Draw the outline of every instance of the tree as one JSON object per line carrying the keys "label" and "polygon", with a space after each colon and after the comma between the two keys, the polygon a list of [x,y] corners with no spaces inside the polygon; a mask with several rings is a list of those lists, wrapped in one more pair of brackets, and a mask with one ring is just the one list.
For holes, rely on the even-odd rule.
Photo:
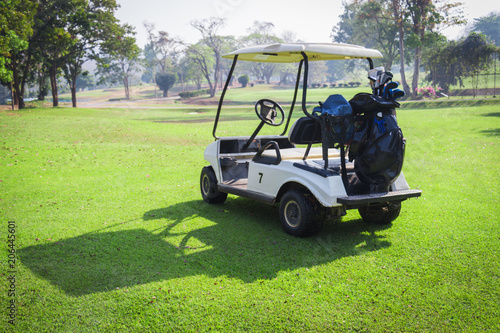
{"label": "tree", "polygon": [[156,83],[160,88],[160,90],[163,90],[163,97],[168,97],[168,90],[173,87],[175,83],[176,83],[178,78],[177,74],[173,73],[157,73],[156,76]]}
{"label": "tree", "polygon": [[212,52],[215,60],[214,79],[214,83],[212,86],[210,83],[210,97],[214,97],[219,79],[220,72],[221,58],[223,45],[223,41],[222,37],[218,35],[218,31],[224,24],[224,19],[220,18],[215,18],[213,17],[209,19],[199,20],[195,20],[191,22],[191,25],[201,33],[202,37],[201,42],[209,48]]}
{"label": "tree", "polygon": [[406,79],[405,62],[405,55],[406,51],[405,46],[405,31],[404,10],[404,5],[403,0],[391,0],[391,5],[395,20],[398,31],[398,36],[399,52],[400,66],[401,84],[406,96],[411,96],[411,91]]}
{"label": "tree", "polygon": [[[358,44],[381,50],[383,55],[382,64],[386,70],[391,70],[393,64],[399,57],[402,86],[407,93],[410,94],[410,89],[406,81],[404,55],[408,52],[405,48],[405,32],[407,28],[407,24],[403,15],[402,7],[405,0],[362,0],[349,3],[344,3],[344,12],[340,17],[340,21],[332,30],[331,36],[334,42]],[[335,67],[336,71],[341,74],[344,65],[329,66],[331,68]]]}
{"label": "tree", "polygon": [[139,63],[140,50],[136,43],[134,30],[130,25],[115,26],[114,38],[105,41],[101,46],[103,54],[98,60],[98,72],[101,76],[99,80],[100,84],[107,81],[114,83],[120,81],[124,84],[125,97],[128,101],[130,98],[130,91],[129,86],[131,78],[136,71]]}
{"label": "tree", "polygon": [[[465,23],[459,9],[462,3],[450,3],[446,0],[361,0],[348,4],[344,4],[345,8],[339,23],[333,30],[334,40],[338,42],[350,42],[380,49],[384,56],[383,62],[386,69],[390,69],[393,63],[399,55],[402,86],[408,96],[413,91],[415,95],[419,80],[419,74],[423,50],[436,40],[435,33],[446,26]],[[412,51],[413,57],[413,65],[412,90],[407,84],[405,68],[408,57],[408,51]]]}
{"label": "tree", "polygon": [[75,41],[69,33],[62,28],[47,28],[45,40],[49,41],[46,46],[45,56],[46,65],[48,70],[53,101],[53,106],[58,107],[58,85],[57,87],[58,78],[61,73],[61,69],[65,61],[65,57],[69,55],[69,49],[75,45]]}
{"label": "tree", "polygon": [[349,3],[343,0],[342,5],[343,3],[344,11],[339,17],[340,19],[337,25],[332,28],[332,32],[330,36],[334,42],[341,43],[348,43],[355,34],[355,26],[354,21],[357,9],[357,2],[353,2]]}
{"label": "tree", "polygon": [[150,50],[149,51],[152,59],[156,64],[158,66],[161,73],[166,73],[172,64],[176,63],[177,58],[180,53],[180,47],[183,43],[177,38],[173,38],[165,31],[156,31],[156,28],[154,24],[148,22],[144,22],[144,25],[148,33],[149,43]]}
{"label": "tree", "polygon": [[411,43],[415,51],[414,56],[413,65],[414,69],[412,81],[412,96],[416,99],[422,55],[422,50],[428,43],[427,37],[431,35],[426,32],[431,31],[439,26],[444,27],[454,25],[465,24],[461,11],[456,11],[463,3],[449,3],[444,0],[440,2],[433,3],[433,0],[406,0],[406,14],[411,25],[412,36]]}
{"label": "tree", "polygon": [[176,63],[180,52],[180,48],[183,43],[180,39],[170,37],[167,31],[157,31],[155,25],[146,21],[143,24],[147,31],[149,42],[146,46],[144,52],[145,56],[144,60],[147,70],[146,76],[149,76],[153,79],[155,88],[155,96],[156,94],[156,73],[166,74]]}
{"label": "tree", "polygon": [[62,68],[68,61],[68,57],[71,53],[71,49],[77,45],[77,37],[68,31],[73,22],[73,13],[77,13],[82,12],[78,9],[82,6],[82,0],[48,0],[44,1],[40,1],[37,12],[34,19],[34,35],[29,39],[30,46],[27,52],[27,63],[24,69],[25,78],[32,71],[37,64],[41,64],[41,70],[45,71],[49,76],[53,102],[53,106],[58,106],[58,81]]}
{"label": "tree", "polygon": [[428,74],[426,78],[436,88],[442,88],[445,93],[449,93],[449,86],[459,84],[463,86],[460,61],[457,56],[459,53],[458,49],[459,49],[458,43],[454,41],[443,41],[437,44],[430,50],[425,53],[425,57],[423,59],[423,64],[426,68]]}
{"label": "tree", "polygon": [[482,17],[478,19],[474,19],[473,31],[479,32],[487,36],[496,46],[500,46],[500,17],[497,13],[491,12],[488,16]]}
{"label": "tree", "polygon": [[37,3],[25,0],[4,0],[0,6],[0,25],[1,29],[0,38],[0,82],[5,85],[10,84],[13,95],[13,105],[15,104],[22,108],[24,107],[23,94],[24,96],[24,89],[22,75],[20,72],[23,60],[23,52],[29,47],[28,38],[32,35],[33,31],[32,27],[37,7]]}
{"label": "tree", "polygon": [[375,48],[381,50],[383,57],[382,62],[384,67],[388,70],[390,70],[395,59],[398,55],[398,47],[397,36],[398,30],[393,17],[393,13],[389,2],[385,0],[372,0],[370,1],[361,1],[346,5],[344,10],[343,19],[332,31],[332,36],[336,42],[345,42],[364,45],[366,47]]}
{"label": "tree", "polygon": [[211,76],[212,70],[215,60],[212,52],[210,48],[203,44],[198,43],[198,44],[191,45],[187,48],[186,53],[188,58],[198,67],[199,70],[208,82],[210,95],[213,91],[215,96],[215,84],[212,83]]}
{"label": "tree", "polygon": [[242,86],[244,88],[248,85],[249,81],[250,80],[248,75],[244,74],[246,75],[241,75],[238,79],[238,81]]}
{"label": "tree", "polygon": [[463,78],[467,76],[471,78],[473,87],[473,96],[475,97],[478,86],[480,73],[486,69],[491,62],[494,55],[498,49],[493,44],[489,43],[485,35],[472,32],[468,36],[457,41],[453,41],[442,43],[426,55],[425,62],[429,73],[428,78],[432,83],[448,91],[449,85],[454,85],[458,83],[463,87]]}
{"label": "tree", "polygon": [[[282,40],[273,33],[274,25],[270,22],[254,21],[253,26],[248,29],[249,34],[240,40],[240,47],[247,47],[257,45],[273,44],[282,42]],[[265,62],[249,62],[244,65],[258,80],[265,80],[268,85],[272,76],[277,66],[273,63]]]}
{"label": "tree", "polygon": [[4,82],[11,82],[12,78],[12,70],[6,67],[10,62],[10,57],[12,53],[17,53],[28,48],[28,38],[32,33],[33,16],[37,5],[30,2],[18,0],[6,0],[0,7],[0,26],[2,29],[0,35],[0,79]]}
{"label": "tree", "polygon": [[70,86],[73,107],[77,107],[76,97],[77,85],[77,79],[82,73],[82,66],[87,60],[98,58],[99,45],[109,39],[115,37],[110,33],[116,29],[112,27],[119,24],[113,14],[118,7],[115,0],[88,0],[90,1],[76,2],[73,10],[68,15],[68,22],[66,29],[74,40],[69,48],[62,67],[64,72],[64,76]]}
{"label": "tree", "polygon": [[479,76],[481,71],[486,69],[492,61],[492,57],[497,50],[497,49],[494,45],[489,43],[485,35],[474,32],[471,32],[468,37],[460,41],[460,47],[459,52],[461,60],[464,62],[464,69],[465,75],[470,77],[472,81],[473,91],[473,97],[477,96],[476,95],[479,82]]}

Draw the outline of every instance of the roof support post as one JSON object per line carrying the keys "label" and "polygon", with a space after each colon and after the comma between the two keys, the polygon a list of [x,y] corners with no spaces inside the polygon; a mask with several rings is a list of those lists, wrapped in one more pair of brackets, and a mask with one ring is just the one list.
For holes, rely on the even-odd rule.
{"label": "roof support post", "polygon": [[309,65],[308,61],[308,57],[306,53],[305,52],[301,52],[303,58],[304,66],[304,78],[303,82],[302,101],[302,109],[305,115],[311,118],[313,118],[313,116],[307,111],[306,104],[307,91],[308,79],[308,75],[309,69],[308,65]]}
{"label": "roof support post", "polygon": [[300,80],[301,72],[304,61],[302,59],[299,64],[298,70],[295,87],[294,95],[292,103],[290,109],[287,121],[283,132],[281,136],[285,135],[288,129],[288,128],[296,102]]}
{"label": "roof support post", "polygon": [[213,131],[213,136],[217,141],[218,137],[216,135],[216,131],[219,119],[224,97],[230,82],[231,82],[232,75],[237,62],[238,56],[239,55],[235,55],[233,59],[233,62],[224,86],[221,96],[219,100],[217,112],[214,124]]}

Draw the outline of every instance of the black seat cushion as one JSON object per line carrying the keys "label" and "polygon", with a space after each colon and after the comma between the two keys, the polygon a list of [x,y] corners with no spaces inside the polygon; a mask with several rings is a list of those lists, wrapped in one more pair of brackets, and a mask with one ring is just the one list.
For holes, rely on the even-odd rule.
{"label": "black seat cushion", "polygon": [[321,127],[319,123],[315,120],[311,118],[307,117],[303,117],[296,120],[291,129],[289,135],[289,141],[294,144],[300,144],[321,143]]}

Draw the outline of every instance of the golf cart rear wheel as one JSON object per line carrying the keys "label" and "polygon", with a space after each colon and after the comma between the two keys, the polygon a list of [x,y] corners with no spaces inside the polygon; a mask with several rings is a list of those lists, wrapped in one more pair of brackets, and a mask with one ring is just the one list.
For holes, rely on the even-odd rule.
{"label": "golf cart rear wheel", "polygon": [[294,236],[303,237],[313,234],[319,229],[320,225],[315,209],[315,198],[297,191],[291,190],[284,194],[280,203],[279,213],[282,226],[285,232]]}
{"label": "golf cart rear wheel", "polygon": [[389,224],[393,221],[399,216],[401,208],[401,202],[385,202],[387,203],[382,203],[360,207],[358,210],[362,218],[366,223],[373,224],[384,225]]}
{"label": "golf cart rear wheel", "polygon": [[215,174],[211,166],[207,166],[202,169],[200,180],[200,188],[203,200],[208,203],[212,204],[219,203],[223,203],[227,198],[227,193],[219,192],[217,185],[217,180]]}

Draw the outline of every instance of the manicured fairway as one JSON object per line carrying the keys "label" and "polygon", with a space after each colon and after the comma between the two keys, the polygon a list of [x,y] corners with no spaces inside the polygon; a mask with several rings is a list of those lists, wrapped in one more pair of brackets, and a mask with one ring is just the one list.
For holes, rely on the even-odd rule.
{"label": "manicured fairway", "polygon": [[[283,233],[276,208],[230,195],[225,205],[207,205],[199,194],[199,174],[204,165],[203,150],[210,143],[215,109],[165,109],[161,110],[53,108],[0,112],[0,236],[5,250],[0,251],[1,278],[0,289],[0,331],[29,332],[199,332],[211,331],[292,332],[498,332],[500,328],[500,214],[499,149],[500,113],[497,105],[432,109],[405,109],[398,111],[398,119],[407,140],[404,174],[411,187],[423,190],[422,198],[404,201],[401,215],[391,226],[377,227],[364,224],[356,211],[351,211],[339,222],[326,224],[319,235],[301,240]],[[220,135],[250,135],[258,122],[252,108],[233,108],[227,112],[229,120],[221,124]],[[15,300],[14,324],[8,324],[11,300]],[[10,267],[8,250],[14,248],[16,262]],[[16,234],[15,243],[8,242],[9,234]]]}

